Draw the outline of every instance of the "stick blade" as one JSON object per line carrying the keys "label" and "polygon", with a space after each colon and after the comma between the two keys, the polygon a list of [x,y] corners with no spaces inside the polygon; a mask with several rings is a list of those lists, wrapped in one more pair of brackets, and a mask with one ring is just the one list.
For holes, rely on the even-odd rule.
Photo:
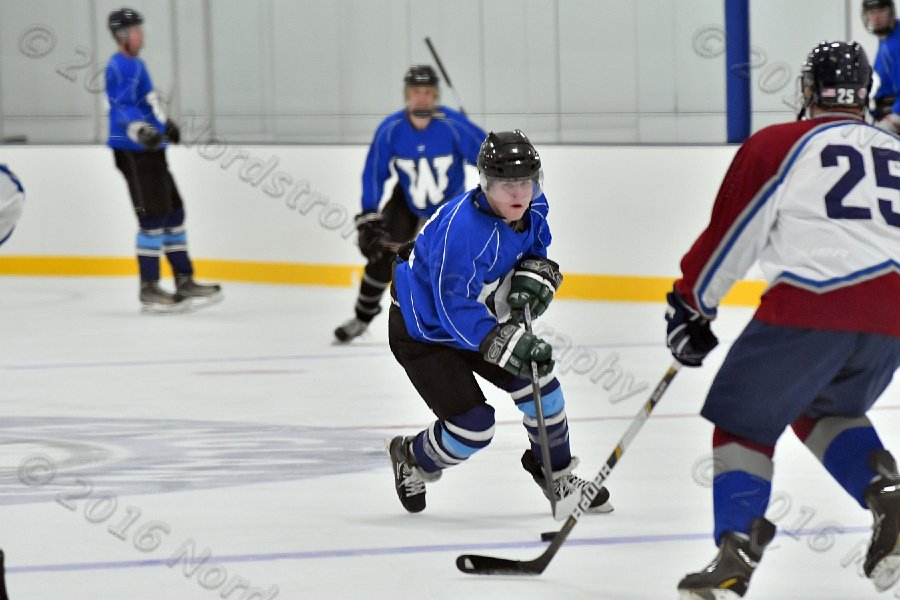
{"label": "stick blade", "polygon": [[522,561],[479,555],[465,554],[457,557],[456,566],[462,573],[477,575],[501,575],[524,576],[538,576],[544,571],[535,561]]}

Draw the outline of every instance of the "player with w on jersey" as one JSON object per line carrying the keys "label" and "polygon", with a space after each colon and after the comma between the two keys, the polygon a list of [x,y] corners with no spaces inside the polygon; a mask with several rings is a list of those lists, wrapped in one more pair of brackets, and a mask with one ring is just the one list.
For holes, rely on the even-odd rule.
{"label": "player with w on jersey", "polygon": [[745,596],[753,573],[775,533],[775,526],[764,517],[771,494],[776,442],[788,426],[859,506],[872,512],[874,523],[863,571],[884,592],[900,578],[900,480],[895,459],[885,447],[866,413],[887,387],[900,364],[900,175],[900,138],[866,123],[863,117],[872,83],[872,72],[864,50],[856,43],[822,42],[811,51],[801,71],[806,119],[767,127],[752,135],[736,154],[716,197],[709,225],[682,260],[682,275],[668,296],[667,343],[675,358],[687,366],[698,366],[717,343],[709,325],[725,292],[758,260],[769,284],[756,314],[732,346],[712,384],[701,414],[714,424],[713,522],[718,554],[708,566],[685,577],[678,585],[682,599],[725,600]]}
{"label": "player with w on jersey", "polygon": [[[521,325],[526,304],[537,317],[545,311],[563,280],[557,264],[546,256],[552,238],[547,220],[549,205],[542,188],[543,176],[540,155],[522,131],[516,130],[488,134],[477,160],[481,184],[453,199],[439,209],[418,234],[408,258],[397,266],[389,318],[389,342],[393,353],[421,397],[438,419],[412,436],[395,436],[386,444],[393,468],[395,489],[403,508],[413,513],[425,510],[426,483],[436,482],[445,470],[464,462],[491,442],[495,429],[494,409],[488,404],[475,375],[508,393],[521,413],[530,444],[520,462],[549,499],[553,496],[556,519],[567,518],[590,483],[574,474],[579,459],[572,457],[563,390],[553,371],[552,347]],[[536,404],[539,400],[544,413],[552,483],[545,489],[540,432]],[[606,513],[612,511],[607,488],[593,486],[587,513]],[[536,370],[541,394],[534,393],[532,364]]]}
{"label": "player with w on jersey", "polygon": [[[438,104],[439,80],[433,68],[427,65],[412,65],[404,76],[405,108],[386,117],[377,129],[368,153],[362,179],[362,212],[355,217],[360,251],[367,260],[355,307],[355,316],[337,327],[334,333],[337,342],[346,343],[363,334],[374,317],[381,312],[380,301],[391,280],[394,252],[399,245],[412,239],[423,224],[441,204],[465,191],[464,163],[475,165],[481,144],[487,135],[463,114]],[[395,174],[397,182],[387,202],[380,207],[387,183]]]}

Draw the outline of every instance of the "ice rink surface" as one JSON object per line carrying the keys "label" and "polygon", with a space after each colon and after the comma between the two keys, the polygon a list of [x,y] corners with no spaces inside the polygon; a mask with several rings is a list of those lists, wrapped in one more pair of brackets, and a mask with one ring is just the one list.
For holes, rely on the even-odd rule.
{"label": "ice rink surface", "polygon": [[[12,600],[394,599],[676,599],[675,585],[685,572],[704,567],[716,552],[711,539],[710,425],[697,415],[715,370],[752,311],[725,306],[714,326],[722,343],[701,370],[683,369],[609,480],[615,513],[583,518],[544,574],[537,578],[473,577],[456,571],[455,556],[471,552],[529,560],[541,552],[540,532],[558,529],[541,492],[518,463],[526,442],[519,412],[502,392],[486,389],[499,421],[493,444],[428,488],[426,512],[410,516],[399,506],[382,438],[416,431],[432,418],[388,350],[385,315],[378,318],[366,338],[347,347],[331,346],[332,329],[351,314],[354,290],[225,283],[225,302],[193,314],[155,316],[139,314],[136,281],[129,278],[24,278],[0,277],[0,466],[0,545],[7,554],[8,584]],[[557,301],[536,326],[563,353],[558,371],[567,401],[573,451],[581,458],[580,475],[592,479],[671,361],[663,342],[663,305]],[[859,574],[858,559],[864,555],[871,518],[838,487],[789,432],[776,450],[775,494],[769,513],[780,533],[764,557],[747,599],[900,598],[900,587],[880,595]],[[870,415],[888,446],[900,451],[900,385],[895,381]]]}

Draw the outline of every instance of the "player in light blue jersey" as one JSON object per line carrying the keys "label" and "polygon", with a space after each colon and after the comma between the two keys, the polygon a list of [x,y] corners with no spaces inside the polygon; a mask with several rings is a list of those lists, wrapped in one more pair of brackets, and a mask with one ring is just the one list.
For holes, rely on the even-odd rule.
{"label": "player in light blue jersey", "polygon": [[[527,305],[535,316],[543,314],[562,280],[558,265],[546,257],[552,236],[547,222],[548,204],[542,191],[541,159],[525,135],[520,130],[488,134],[477,160],[481,184],[443,205],[424,225],[407,260],[396,267],[389,319],[389,339],[393,354],[438,420],[414,436],[397,436],[388,442],[397,495],[407,512],[419,512],[425,509],[425,483],[436,481],[444,469],[459,464],[490,443],[494,432],[494,409],[486,403],[475,374],[508,393],[521,413],[531,446],[522,456],[522,465],[543,489],[540,437],[531,377],[531,360],[537,364],[543,411],[549,440],[549,451],[558,518],[566,518],[587,482],[572,473],[578,461],[571,455],[564,397],[553,371],[552,348],[520,325],[523,308]],[[609,491],[600,487],[586,512],[610,512]]]}
{"label": "player in light blue jersey", "polygon": [[19,179],[5,164],[0,163],[0,245],[4,244],[11,236],[13,231],[21,216],[23,210],[25,199],[24,189]]}
{"label": "player in light blue jersey", "polygon": [[[168,168],[165,152],[167,142],[178,143],[180,135],[177,125],[166,117],[152,83],[146,65],[138,56],[143,46],[142,16],[135,10],[124,8],[111,12],[107,25],[119,49],[109,60],[106,69],[106,91],[109,104],[109,130],[108,145],[113,151],[116,165],[126,180],[139,225],[136,251],[140,275],[139,297],[143,311],[156,313],[179,312],[218,301],[222,297],[219,285],[196,283],[193,278],[193,266],[188,254],[184,223],[185,209],[174,180]],[[164,253],[175,275],[176,293],[172,294],[159,287],[160,257]]]}
{"label": "player in light blue jersey", "polygon": [[[393,252],[397,246],[411,239],[425,221],[441,204],[463,192],[465,182],[464,163],[475,164],[480,146],[486,134],[463,114],[438,104],[438,77],[433,69],[426,65],[412,65],[404,77],[406,107],[384,119],[376,132],[368,153],[362,179],[362,212],[354,218],[359,234],[359,247],[367,262],[355,306],[355,316],[334,330],[337,342],[346,343],[364,333],[370,323],[381,310],[381,298],[391,279]],[[388,201],[380,208],[389,181],[396,181]]]}

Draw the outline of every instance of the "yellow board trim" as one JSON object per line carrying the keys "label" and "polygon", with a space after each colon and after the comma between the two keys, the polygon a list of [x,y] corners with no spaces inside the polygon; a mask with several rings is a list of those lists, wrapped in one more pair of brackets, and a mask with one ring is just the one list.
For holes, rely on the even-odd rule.
{"label": "yellow board trim", "polygon": [[[194,266],[203,279],[290,285],[316,285],[338,287],[353,287],[359,280],[362,270],[361,266],[246,261],[211,259],[194,259]],[[566,273],[558,298],[628,302],[662,302],[672,285],[673,278],[623,275],[602,275]],[[135,258],[58,256],[0,256],[0,275],[29,276],[137,276],[137,263]],[[743,306],[757,306],[766,283],[759,281],[742,281],[737,283],[723,300],[723,304]],[[162,260],[163,275],[167,277],[171,275],[165,260]]]}

